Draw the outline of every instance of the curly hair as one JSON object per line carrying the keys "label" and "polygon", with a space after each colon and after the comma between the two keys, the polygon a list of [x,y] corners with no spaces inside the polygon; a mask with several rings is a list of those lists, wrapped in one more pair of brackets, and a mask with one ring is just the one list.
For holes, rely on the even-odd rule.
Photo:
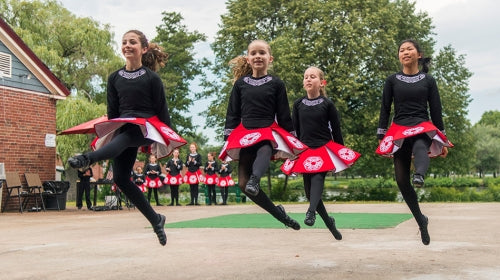
{"label": "curly hair", "polygon": [[233,83],[240,78],[246,75],[248,75],[252,73],[252,69],[245,56],[237,56],[229,61],[229,65],[231,69],[233,76]]}

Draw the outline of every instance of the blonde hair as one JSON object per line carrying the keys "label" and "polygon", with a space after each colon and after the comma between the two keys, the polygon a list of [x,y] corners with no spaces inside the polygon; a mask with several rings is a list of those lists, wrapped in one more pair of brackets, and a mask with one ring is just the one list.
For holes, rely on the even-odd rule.
{"label": "blonde hair", "polygon": [[141,47],[148,48],[147,52],[142,55],[142,64],[147,67],[156,72],[161,68],[165,66],[165,65],[168,60],[168,54],[164,52],[162,47],[156,43],[149,43],[144,33],[138,30],[130,30],[123,34],[133,33],[138,35],[139,39],[141,43]]}
{"label": "blonde hair", "polygon": [[[232,74],[233,74],[233,83],[237,81],[240,78],[244,76],[252,74],[253,71],[250,65],[247,60],[247,56],[240,55],[230,60],[228,64],[230,66]],[[258,42],[263,43],[267,45],[267,49],[270,55],[272,55],[270,46],[267,42],[263,40],[258,39],[253,41],[249,44],[247,48],[247,52],[248,52],[248,48],[254,43]]]}

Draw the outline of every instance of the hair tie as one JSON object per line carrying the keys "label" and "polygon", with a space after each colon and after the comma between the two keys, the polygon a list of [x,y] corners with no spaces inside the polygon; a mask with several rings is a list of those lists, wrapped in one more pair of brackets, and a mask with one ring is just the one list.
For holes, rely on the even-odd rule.
{"label": "hair tie", "polygon": [[327,85],[327,81],[325,80],[321,80],[321,85],[326,86]]}

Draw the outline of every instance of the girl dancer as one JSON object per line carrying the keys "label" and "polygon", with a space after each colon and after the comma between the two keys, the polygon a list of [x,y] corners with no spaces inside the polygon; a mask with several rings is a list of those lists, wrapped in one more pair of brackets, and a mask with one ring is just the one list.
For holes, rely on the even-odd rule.
{"label": "girl dancer", "polygon": [[[454,146],[446,139],[442,115],[441,101],[435,79],[427,73],[430,58],[424,58],[418,42],[412,40],[404,40],[399,47],[399,60],[402,66],[402,71],[389,76],[386,80],[383,92],[377,136],[380,143],[375,153],[384,156],[393,156],[396,181],[400,191],[418,224],[421,234],[422,243],[427,246],[430,242],[430,237],[428,231],[428,218],[421,212],[416,193],[410,181],[410,172],[411,162],[413,156],[415,170],[412,181],[414,187],[422,187],[424,183],[424,178],[430,163],[429,157],[441,156],[445,157],[448,152],[447,147]],[[394,105],[394,116],[390,128],[386,130],[389,120],[392,102]],[[419,64],[423,65],[422,70],[419,69]],[[429,112],[433,121],[429,121]]]}
{"label": "girl dancer", "polygon": [[307,93],[305,97],[300,98],[294,102],[292,117],[295,130],[300,140],[310,148],[300,154],[298,159],[293,161],[287,160],[282,167],[283,172],[288,175],[292,173],[302,173],[303,177],[306,196],[310,203],[304,222],[308,226],[314,225],[317,211],[336,240],[342,240],[342,234],[337,230],[334,218],[329,216],[321,198],[324,187],[325,177],[328,171],[339,172],[349,167],[359,158],[360,154],[343,146],[343,138],[341,133],[339,115],[333,102],[327,98],[325,89],[326,83],[323,71],[316,67],[310,67],[304,72],[303,86]]}
{"label": "girl dancer", "polygon": [[[159,158],[168,156],[174,148],[184,145],[187,142],[170,128],[171,124],[162,81],[156,71],[165,64],[168,56],[158,45],[153,43],[149,44],[144,34],[136,30],[132,30],[125,33],[122,39],[121,46],[122,53],[126,60],[126,65],[109,76],[107,87],[107,93],[108,121],[95,125],[97,137],[92,146],[96,151],[68,159],[69,165],[74,168],[86,167],[95,162],[108,159],[113,159],[113,180],[125,194],[149,221],[153,227],[161,245],[166,245],[167,239],[164,230],[165,216],[155,212],[142,193],[130,179],[130,175],[134,165],[139,147],[150,145],[150,150]],[[152,139],[147,137],[159,136]]]}
{"label": "girl dancer", "polygon": [[174,149],[173,153],[173,157],[167,162],[166,167],[167,175],[164,181],[164,185],[170,185],[171,195],[171,203],[168,205],[173,207],[175,199],[175,206],[182,206],[179,202],[179,185],[183,183],[182,175],[181,172],[184,166],[182,162],[179,157],[179,149]]}
{"label": "girl dancer", "polygon": [[221,166],[218,172],[220,175],[219,179],[217,184],[220,188],[222,200],[223,200],[222,205],[227,205],[228,193],[228,187],[230,186],[234,186],[234,181],[231,176],[232,168],[230,164],[226,161],[222,161]]}
{"label": "girl dancer", "polygon": [[162,185],[162,180],[160,179],[161,171],[161,166],[157,163],[156,162],[156,156],[151,154],[149,158],[149,162],[145,167],[146,181],[146,185],[148,189],[148,201],[150,204],[151,197],[151,193],[154,192],[155,201],[157,206],[163,206],[160,202],[158,196],[158,190]]}
{"label": "girl dancer", "polygon": [[204,168],[205,175],[204,176],[204,182],[208,189],[208,205],[211,205],[213,202],[216,206],[217,204],[216,188],[215,187],[218,182],[218,178],[217,174],[218,166],[217,162],[215,160],[216,155],[215,152],[210,152],[207,156],[207,161]]}
{"label": "girl dancer", "polygon": [[190,184],[190,190],[191,202],[187,205],[200,205],[198,202],[199,182],[202,181],[200,169],[202,162],[201,155],[197,153],[197,146],[194,142],[190,144],[190,154],[187,155],[186,163],[185,163],[188,169],[185,176],[184,181]]}
{"label": "girl dancer", "polygon": [[222,160],[239,160],[239,186],[248,197],[282,223],[296,230],[300,230],[300,224],[287,215],[282,205],[276,206],[260,188],[260,179],[269,167],[271,158],[278,159],[294,158],[307,147],[293,136],[293,124],[291,120],[288,100],[284,83],[277,77],[268,74],[268,68],[273,59],[269,44],[261,40],[255,40],[249,44],[247,51],[247,57],[237,57],[231,61],[235,80],[229,101],[227,111],[224,135],[226,142],[219,157]]}

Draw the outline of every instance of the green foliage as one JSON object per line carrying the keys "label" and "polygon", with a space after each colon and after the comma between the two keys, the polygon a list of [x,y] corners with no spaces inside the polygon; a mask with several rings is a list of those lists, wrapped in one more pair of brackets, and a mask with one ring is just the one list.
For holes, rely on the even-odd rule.
{"label": "green foliage", "polygon": [[206,36],[196,31],[192,32],[188,31],[186,26],[182,24],[183,17],[179,13],[173,12],[163,12],[162,24],[156,28],[158,34],[153,41],[161,45],[169,55],[169,59],[165,67],[160,70],[160,76],[164,82],[167,101],[172,121],[173,128],[183,136],[195,137],[196,126],[193,124],[192,119],[187,113],[193,104],[193,96],[189,94],[190,89],[190,85],[194,79],[198,76],[204,77],[203,68],[207,68],[209,64],[208,60],[204,59],[198,60],[194,58],[194,45],[198,43],[206,41]]}
{"label": "green foliage", "polygon": [[292,191],[292,189],[288,188],[285,189],[285,181],[280,179],[276,182],[272,184],[271,192],[270,197],[272,200],[279,201],[284,201],[295,202],[299,200],[300,194],[300,193],[296,191]]}

